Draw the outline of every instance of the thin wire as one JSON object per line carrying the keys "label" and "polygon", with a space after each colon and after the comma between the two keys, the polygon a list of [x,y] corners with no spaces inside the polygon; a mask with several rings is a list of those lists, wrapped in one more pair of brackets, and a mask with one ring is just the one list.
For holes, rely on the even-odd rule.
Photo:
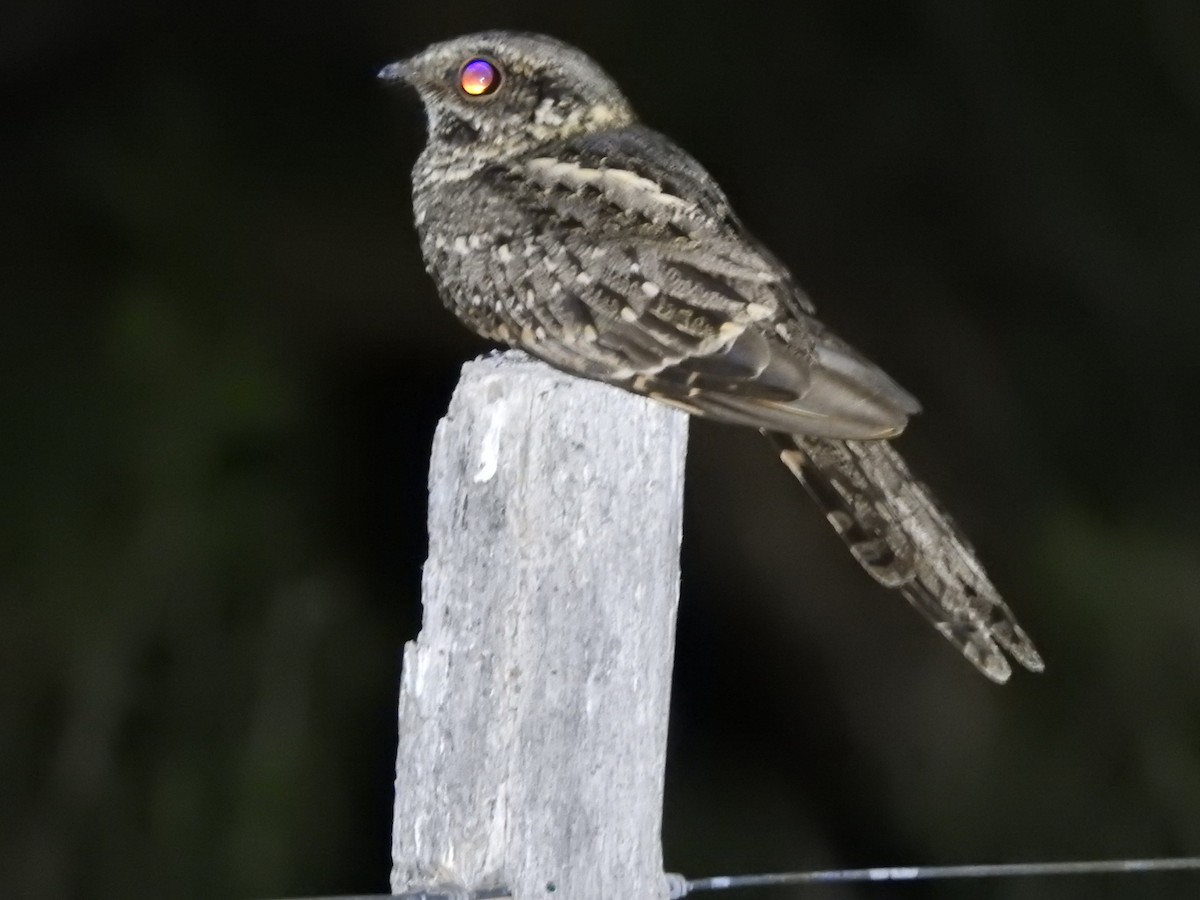
{"label": "thin wire", "polygon": [[1200,857],[1025,863],[937,866],[887,867],[732,876],[720,876],[689,880],[677,875],[670,876],[672,900],[676,900],[693,892],[755,887],[834,883],[929,880],[938,879],[1016,877],[1159,872],[1172,871],[1200,871]]}
{"label": "thin wire", "polygon": [[[679,900],[691,893],[745,888],[837,883],[909,881],[966,878],[1034,877],[1070,875],[1125,874],[1177,871],[1200,871],[1200,856],[1170,858],[1026,863],[935,866],[884,867],[711,877],[691,880],[677,873],[666,874],[671,900]],[[508,887],[496,887],[471,890],[458,886],[440,886],[397,894],[381,894],[315,898],[309,900],[500,900],[513,897]]]}

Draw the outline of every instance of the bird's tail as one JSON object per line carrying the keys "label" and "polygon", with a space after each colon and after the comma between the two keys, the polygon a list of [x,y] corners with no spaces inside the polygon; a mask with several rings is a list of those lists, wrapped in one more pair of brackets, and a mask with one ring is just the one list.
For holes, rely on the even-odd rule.
{"label": "bird's tail", "polygon": [[929,490],[912,476],[905,462],[888,441],[842,441],[764,431],[777,447],[782,460],[804,485],[862,566],[881,584],[899,591],[988,678],[1003,684],[1009,677],[1012,669],[1001,648],[1027,669],[1035,672],[1044,669],[1041,657],[986,575],[972,548],[946,513],[940,509]]}

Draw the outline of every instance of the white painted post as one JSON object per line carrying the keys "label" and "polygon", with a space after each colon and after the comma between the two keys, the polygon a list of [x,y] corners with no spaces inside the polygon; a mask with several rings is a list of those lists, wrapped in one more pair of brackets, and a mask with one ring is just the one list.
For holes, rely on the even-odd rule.
{"label": "white painted post", "polygon": [[435,438],[430,476],[430,555],[424,571],[424,618],[421,634],[405,648],[400,699],[392,883],[395,893],[449,883],[471,890],[507,886],[515,900],[660,900],[668,895],[661,855],[663,777],[678,584],[686,415],[607,386],[574,378],[513,352],[468,363]]}

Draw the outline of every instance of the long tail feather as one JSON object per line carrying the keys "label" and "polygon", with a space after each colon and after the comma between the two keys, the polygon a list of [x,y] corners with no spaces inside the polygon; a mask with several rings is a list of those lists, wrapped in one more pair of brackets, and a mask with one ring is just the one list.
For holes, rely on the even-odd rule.
{"label": "long tail feather", "polygon": [[1011,667],[1001,648],[1028,670],[1042,671],[1043,660],[986,575],[974,551],[947,514],[940,509],[929,490],[913,477],[904,461],[888,441],[841,441],[764,431],[777,447],[782,460],[809,491],[857,560],[881,584],[898,590],[987,677],[1001,684],[1009,679]]}

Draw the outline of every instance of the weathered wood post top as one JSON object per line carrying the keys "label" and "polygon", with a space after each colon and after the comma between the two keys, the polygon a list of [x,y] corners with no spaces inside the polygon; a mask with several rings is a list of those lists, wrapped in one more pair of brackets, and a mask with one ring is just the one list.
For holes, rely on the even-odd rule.
{"label": "weathered wood post top", "polygon": [[611,387],[568,376],[514,352],[468,363],[435,438],[430,475],[429,554],[423,581],[424,617],[420,636],[405,647],[400,701],[392,883],[395,893],[442,883],[477,890],[505,885],[516,900],[662,900],[667,894],[660,848],[663,776],[677,597],[686,415]]}

